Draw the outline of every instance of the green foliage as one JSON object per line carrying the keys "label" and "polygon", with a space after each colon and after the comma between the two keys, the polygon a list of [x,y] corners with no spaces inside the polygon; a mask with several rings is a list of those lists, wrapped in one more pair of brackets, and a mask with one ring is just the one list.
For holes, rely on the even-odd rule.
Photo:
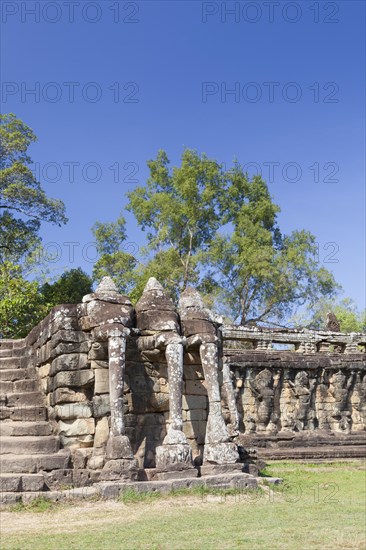
{"label": "green foliage", "polygon": [[186,149],[182,156],[181,166],[169,171],[169,161],[164,151],[159,151],[156,160],[149,161],[150,176],[146,186],[136,188],[128,194],[129,202],[127,209],[133,212],[142,230],[147,230],[148,252],[160,255],[165,264],[158,267],[156,257],[146,264],[146,269],[162,271],[160,279],[174,293],[181,291],[189,284],[199,284],[199,264],[223,221],[220,202],[226,186],[226,175],[219,164],[203,155],[199,156],[196,152]]}
{"label": "green foliage", "polygon": [[76,269],[72,269],[63,273],[59,279],[52,284],[46,283],[41,287],[40,291],[43,297],[44,302],[51,307],[61,304],[66,304],[81,303],[83,296],[92,292],[92,279],[80,268]]}
{"label": "green foliage", "polygon": [[[282,320],[291,313],[293,308],[307,303],[314,304],[320,296],[333,296],[337,288],[333,275],[328,271],[318,266],[315,259],[315,237],[306,231],[293,231],[289,236],[281,235],[275,226],[269,229],[264,228],[261,221],[254,221],[249,228],[242,230],[238,220],[231,235],[219,238],[210,250],[210,258],[215,274],[215,280],[219,280],[217,303],[223,302],[229,310],[233,319],[239,319],[241,324],[253,321],[264,321],[270,318]],[[249,227],[250,218],[244,221]],[[246,218],[252,214],[242,214]]]}
{"label": "green foliage", "polygon": [[31,329],[48,313],[48,307],[42,301],[41,297],[38,291],[38,284],[35,282],[30,282],[23,278],[21,272],[21,268],[9,262],[0,263],[0,337],[5,338],[20,338],[26,336]]}
{"label": "green foliage", "polygon": [[16,219],[8,210],[4,210],[0,215],[0,261],[9,261],[15,263],[24,263],[29,256],[40,244],[40,239],[38,233],[40,226],[39,220],[29,220],[25,221],[20,219]]}
{"label": "green foliage", "polygon": [[95,239],[99,257],[93,268],[93,280],[99,282],[104,276],[108,276],[112,277],[120,292],[128,294],[132,300],[136,297],[136,292],[142,292],[143,284],[140,280],[142,276],[139,267],[139,263],[133,253],[135,246],[131,243],[126,244],[125,218],[121,215],[115,222],[104,223],[98,222],[91,228]]}
{"label": "green foliage", "polygon": [[57,504],[54,502],[44,497],[40,496],[32,500],[26,504],[21,501],[11,507],[10,511],[15,512],[23,512],[42,513],[47,512],[52,510],[56,510]]}
{"label": "green foliage", "polygon": [[258,175],[250,180],[237,163],[232,170],[225,171],[218,162],[187,148],[183,153],[180,167],[169,168],[169,161],[165,152],[160,150],[156,159],[148,162],[150,176],[145,186],[141,186],[128,193],[129,202],[127,209],[133,212],[141,229],[147,232],[147,244],[148,260],[144,267],[139,267],[141,281],[146,273],[156,276],[175,298],[188,285],[195,286],[204,294],[207,303],[213,305],[215,309],[244,324],[250,321],[263,321],[271,318],[282,319],[297,306],[307,303],[312,304],[321,296],[334,296],[337,286],[331,273],[317,265],[315,237],[307,231],[295,231],[288,235],[282,235],[277,223],[278,206],[273,203],[266,184]]}
{"label": "green foliage", "polygon": [[0,209],[18,213],[42,221],[46,221],[60,225],[66,221],[64,205],[61,201],[48,198],[46,194],[30,169],[31,160],[27,153],[29,145],[36,141],[36,137],[31,129],[13,114],[0,115],[0,154],[1,158],[0,171]]}
{"label": "green foliage", "polygon": [[104,223],[96,222],[93,227],[92,230],[94,236],[97,244],[98,252],[102,255],[111,255],[119,251],[121,243],[122,243],[126,240],[125,219],[121,214],[116,222]]}
{"label": "green foliage", "polygon": [[38,253],[42,244],[39,234],[41,222],[44,221],[59,225],[66,223],[65,208],[62,201],[48,198],[30,167],[32,161],[28,154],[28,147],[37,140],[31,129],[13,114],[0,115],[0,301],[0,333],[2,337],[23,337],[48,312],[48,306],[42,299],[36,282],[28,282],[24,275],[40,263]]}
{"label": "green foliage", "polygon": [[338,319],[340,323],[341,331],[346,332],[366,332],[366,309],[362,312],[358,311],[355,304],[351,305],[346,300],[342,300],[342,302],[334,307],[334,312]]}
{"label": "green foliage", "polygon": [[335,314],[340,324],[340,328],[342,332],[366,332],[366,310],[359,311],[353,300],[349,298],[345,298],[340,301],[322,299],[318,301],[314,308],[310,311],[306,312],[302,317],[295,319],[296,324],[319,330],[326,330],[327,314],[330,310]]}

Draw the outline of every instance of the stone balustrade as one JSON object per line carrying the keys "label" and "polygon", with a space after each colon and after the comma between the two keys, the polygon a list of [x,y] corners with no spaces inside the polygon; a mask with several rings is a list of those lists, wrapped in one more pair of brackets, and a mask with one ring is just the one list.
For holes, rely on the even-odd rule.
{"label": "stone balustrade", "polygon": [[305,329],[282,329],[250,328],[242,326],[232,325],[223,325],[222,330],[223,339],[226,348],[238,348],[238,343],[246,344],[248,348],[261,351],[272,351],[276,350],[275,344],[286,345],[292,346],[294,351],[301,353],[326,353],[330,352],[343,353],[366,353],[366,335],[361,333],[347,333],[323,331],[317,331]]}

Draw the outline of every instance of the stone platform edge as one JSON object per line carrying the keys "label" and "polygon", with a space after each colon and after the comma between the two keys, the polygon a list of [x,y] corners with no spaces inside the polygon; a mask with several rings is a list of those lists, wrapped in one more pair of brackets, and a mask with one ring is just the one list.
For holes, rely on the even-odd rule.
{"label": "stone platform edge", "polygon": [[222,490],[234,489],[239,492],[256,489],[264,487],[268,484],[280,484],[283,479],[274,477],[261,477],[243,473],[228,473],[224,474],[192,478],[186,478],[158,481],[114,482],[100,482],[91,486],[77,487],[62,490],[29,492],[6,492],[0,493],[0,506],[4,508],[19,503],[27,504],[36,499],[40,498],[59,503],[65,503],[78,501],[119,500],[124,493],[133,491],[139,494],[146,493],[160,493],[164,495],[186,489],[193,489],[202,487],[202,498],[206,497],[205,489]]}

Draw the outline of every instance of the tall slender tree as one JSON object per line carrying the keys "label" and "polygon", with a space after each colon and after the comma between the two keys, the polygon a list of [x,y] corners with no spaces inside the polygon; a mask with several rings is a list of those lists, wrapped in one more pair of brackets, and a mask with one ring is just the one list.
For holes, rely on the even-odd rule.
{"label": "tall slender tree", "polygon": [[0,259],[17,262],[41,243],[38,234],[42,221],[59,225],[66,224],[65,207],[62,201],[48,197],[31,169],[31,159],[28,153],[29,146],[36,141],[36,136],[30,128],[13,114],[1,114],[0,119],[0,226],[2,230],[0,240]]}
{"label": "tall slender tree", "polygon": [[244,324],[255,321],[284,320],[297,306],[314,303],[321,297],[333,297],[338,288],[332,274],[317,264],[315,237],[308,231],[296,230],[288,235],[282,233],[278,224],[279,206],[274,203],[265,182],[258,176],[250,178],[236,162],[231,170],[225,170],[219,162],[187,148],[183,153],[180,165],[171,168],[166,152],[160,150],[155,160],[148,161],[150,175],[146,183],[129,192],[127,210],[133,213],[139,226],[146,235],[143,264],[121,252],[126,240],[125,221],[122,216],[115,224],[97,224],[93,229],[102,255],[95,267],[95,276],[107,272],[118,280],[121,288],[131,291],[138,297],[143,282],[151,275],[157,277],[166,287],[174,298],[189,285],[198,288],[215,309]]}
{"label": "tall slender tree", "polygon": [[65,207],[62,201],[48,197],[31,169],[31,160],[28,154],[28,147],[36,140],[36,136],[30,128],[13,114],[0,115],[0,337],[22,337],[48,312],[48,307],[42,299],[37,282],[26,280],[26,270],[35,260],[35,250],[41,246],[39,231],[42,221],[59,225],[66,224]]}

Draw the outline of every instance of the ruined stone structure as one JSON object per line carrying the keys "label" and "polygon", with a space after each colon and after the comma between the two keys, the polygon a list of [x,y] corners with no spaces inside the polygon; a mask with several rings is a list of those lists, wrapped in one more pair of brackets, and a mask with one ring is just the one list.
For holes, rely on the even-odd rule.
{"label": "ruined stone structure", "polygon": [[82,304],[57,306],[24,340],[0,340],[0,392],[1,404],[0,451],[1,486],[4,496],[18,492],[49,490],[67,485],[80,486],[98,484],[107,492],[115,484],[132,483],[139,485],[185,479],[189,485],[199,478],[214,481],[215,476],[225,473],[230,483],[241,476],[246,486],[255,484],[258,458],[303,458],[364,457],[366,437],[366,335],[300,330],[273,330],[222,325],[204,305],[198,293],[188,288],[181,296],[177,310],[156,279],[150,279],[135,309],[127,297],[118,294],[112,280],[105,278],[94,293],[84,297]]}

